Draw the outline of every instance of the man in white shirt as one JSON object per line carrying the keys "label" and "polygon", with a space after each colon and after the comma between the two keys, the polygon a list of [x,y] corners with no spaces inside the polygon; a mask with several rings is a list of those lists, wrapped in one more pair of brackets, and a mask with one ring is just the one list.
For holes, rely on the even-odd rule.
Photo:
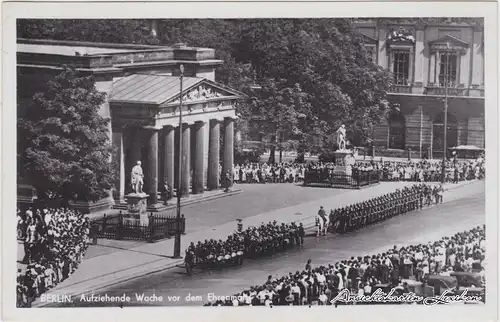
{"label": "man in white shirt", "polygon": [[364,290],[364,294],[368,295],[372,293],[372,289],[370,284],[368,283],[367,282],[363,289]]}
{"label": "man in white shirt", "polygon": [[448,256],[449,264],[452,268],[453,267],[455,266],[456,260],[456,256],[454,252],[453,252]]}
{"label": "man in white shirt", "polygon": [[317,279],[320,286],[324,286],[326,283],[326,277],[321,273],[317,273]]}
{"label": "man in white shirt", "polygon": [[268,293],[266,289],[262,289],[262,290],[258,292],[257,296],[259,299],[262,305],[263,304],[264,304],[266,297],[267,295],[268,297]]}
{"label": "man in white shirt", "polygon": [[336,274],[337,276],[339,281],[338,285],[338,289],[340,290],[344,289],[344,283],[342,274],[341,274],[338,270]]}
{"label": "man in white shirt", "polygon": [[326,303],[328,299],[328,298],[324,292],[322,291],[319,297],[319,305],[326,305]]}

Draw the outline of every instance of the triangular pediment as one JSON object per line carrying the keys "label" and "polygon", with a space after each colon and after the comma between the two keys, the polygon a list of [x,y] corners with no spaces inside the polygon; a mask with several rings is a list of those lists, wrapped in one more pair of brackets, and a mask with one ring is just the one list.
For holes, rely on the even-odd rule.
{"label": "triangular pediment", "polygon": [[362,33],[360,33],[360,35],[362,39],[363,44],[368,45],[376,45],[378,41],[374,38],[369,36]]}
{"label": "triangular pediment", "polygon": [[435,40],[429,42],[429,44],[431,48],[431,50],[465,50],[469,45],[468,43],[460,39],[450,35],[446,35],[444,36],[439,38]]}
{"label": "triangular pediment", "polygon": [[[205,79],[200,82],[189,87],[183,90],[183,95],[182,100],[183,104],[187,104],[210,100],[237,98],[243,96],[243,94],[235,90],[228,88],[221,84]],[[180,95],[176,95],[162,104],[162,106],[166,105],[177,104],[180,102]]]}
{"label": "triangular pediment", "polygon": [[[113,87],[109,96],[110,103],[115,104],[134,104],[161,105],[159,106],[171,105],[179,102],[181,89],[180,78],[177,76],[172,76],[148,74],[134,74],[113,81]],[[244,94],[221,84],[214,82],[204,78],[194,77],[183,77],[182,87],[183,99],[183,103],[188,104],[199,101],[216,100],[237,99],[244,96]]]}

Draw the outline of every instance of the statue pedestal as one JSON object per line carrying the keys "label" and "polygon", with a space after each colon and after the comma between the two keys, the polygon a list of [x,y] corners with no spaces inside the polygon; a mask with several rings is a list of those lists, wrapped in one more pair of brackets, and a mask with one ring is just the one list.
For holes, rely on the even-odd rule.
{"label": "statue pedestal", "polygon": [[335,157],[335,164],[334,168],[332,172],[333,175],[347,175],[351,176],[352,174],[352,162],[350,162],[349,157],[352,153],[352,152],[353,151],[345,149],[347,150],[338,150],[333,153]]}
{"label": "statue pedestal", "polygon": [[125,196],[127,204],[127,214],[123,218],[124,222],[128,222],[128,223],[136,225],[138,224],[147,226],[149,223],[149,219],[147,213],[147,199],[149,195],[145,193],[131,193]]}

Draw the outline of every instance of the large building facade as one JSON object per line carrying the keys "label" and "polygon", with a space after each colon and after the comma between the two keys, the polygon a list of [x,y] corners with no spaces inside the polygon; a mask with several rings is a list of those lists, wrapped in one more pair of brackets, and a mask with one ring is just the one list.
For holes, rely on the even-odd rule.
{"label": "large building facade", "polygon": [[[233,169],[234,123],[236,117],[235,102],[241,97],[240,93],[214,81],[216,68],[223,62],[215,58],[214,49],[189,47],[181,43],[171,47],[18,39],[17,62],[18,113],[21,117],[30,107],[34,93],[44,90],[45,83],[62,70],[63,65],[73,65],[81,75],[94,75],[97,90],[106,94],[106,101],[100,109],[100,115],[109,120],[109,136],[115,152],[112,158],[118,169],[119,176],[110,198],[94,203],[76,202],[74,206],[84,211],[91,211],[123,204],[125,195],[131,191],[130,172],[137,161],[141,161],[145,172],[144,191],[150,195],[148,205],[151,211],[161,209],[163,204],[158,201],[158,192],[163,190],[165,184],[169,184],[170,189],[177,188],[177,167],[180,153],[177,142],[182,135],[181,171],[182,175],[181,190],[184,196],[189,193],[199,194],[208,189],[219,189],[221,174]],[[34,201],[29,178],[22,178],[18,184],[18,196],[21,203]],[[181,95],[180,65],[184,67],[182,86],[182,131],[180,131],[179,110]]]}
{"label": "large building facade", "polygon": [[444,99],[446,86],[448,97],[448,109],[447,146],[473,145],[483,149],[485,144],[484,58],[483,31],[482,19],[412,19],[362,19],[357,22],[357,31],[362,34],[365,46],[374,61],[391,72],[394,78],[394,86],[390,89],[389,100],[396,107],[384,121],[375,128],[373,135],[377,151],[394,155],[409,149],[423,156],[434,156],[443,154],[444,114]]}

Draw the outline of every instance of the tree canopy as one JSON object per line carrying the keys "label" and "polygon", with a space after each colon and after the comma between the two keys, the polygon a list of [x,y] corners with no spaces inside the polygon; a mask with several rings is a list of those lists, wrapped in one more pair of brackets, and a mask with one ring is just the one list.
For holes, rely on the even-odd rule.
{"label": "tree canopy", "polygon": [[27,110],[26,114],[18,119],[18,160],[19,176],[30,177],[30,183],[36,188],[39,199],[57,199],[66,202],[73,200],[96,201],[106,196],[107,192],[111,187],[116,173],[109,161],[111,156],[111,147],[108,137],[108,121],[98,114],[99,107],[105,102],[105,95],[97,91],[92,77],[78,77],[73,69],[66,68],[50,82],[45,92],[35,94],[33,98],[34,104]]}
{"label": "tree canopy", "polygon": [[[253,130],[257,130],[272,149],[278,146],[298,146],[301,151],[320,152],[331,147],[331,136],[342,123],[346,125],[348,138],[358,140],[357,145],[370,140],[374,126],[390,109],[385,95],[391,84],[391,75],[371,61],[351,20],[347,19],[187,19],[181,20],[169,19],[160,21],[158,25],[158,39],[154,40],[148,32],[148,20],[79,20],[75,21],[47,20],[23,20],[18,23],[19,36],[27,37],[109,42],[140,43],[144,44],[157,43],[169,45],[182,41],[188,45],[215,48],[217,57],[226,62],[216,71],[216,80],[248,94],[248,99],[238,104],[238,111]],[[259,91],[255,89],[254,83],[258,84]]]}

